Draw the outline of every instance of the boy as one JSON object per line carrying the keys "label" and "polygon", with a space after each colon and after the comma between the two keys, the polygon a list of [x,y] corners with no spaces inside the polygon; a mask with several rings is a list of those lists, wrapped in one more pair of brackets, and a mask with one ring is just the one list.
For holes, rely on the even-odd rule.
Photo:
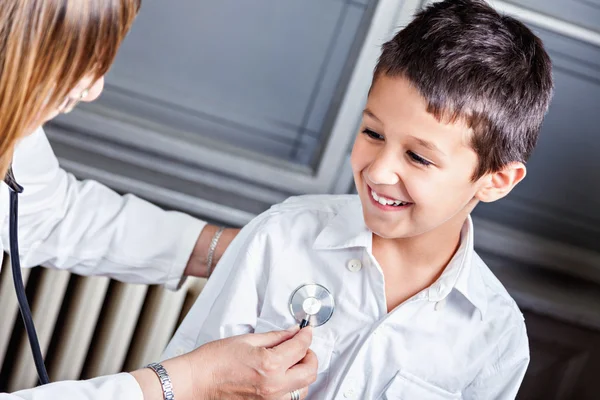
{"label": "boy", "polygon": [[532,151],[552,94],[551,62],[540,40],[519,21],[501,16],[481,0],[450,0],[435,3],[416,15],[415,20],[384,45],[375,73],[351,160],[358,196],[308,196],[291,199],[270,209],[250,223],[230,247],[213,276],[165,352],[170,358],[178,347],[186,351],[212,340],[243,333],[285,329],[297,323],[287,305],[294,290],[304,283],[317,283],[329,289],[336,302],[330,321],[314,329],[312,349],[320,360],[317,380],[310,390],[309,399],[514,399],[529,362],[528,342],[523,317],[513,300],[474,251],[471,212],[479,201],[492,202],[505,196],[526,176],[525,162]]}

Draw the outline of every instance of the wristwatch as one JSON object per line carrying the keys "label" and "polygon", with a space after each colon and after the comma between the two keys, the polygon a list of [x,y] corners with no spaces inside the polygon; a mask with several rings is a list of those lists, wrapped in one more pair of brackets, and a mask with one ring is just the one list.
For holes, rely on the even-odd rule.
{"label": "wristwatch", "polygon": [[169,376],[165,368],[161,364],[157,363],[150,363],[147,367],[154,371],[158,377],[160,381],[163,391],[164,400],[173,400],[175,399],[173,391],[173,387]]}

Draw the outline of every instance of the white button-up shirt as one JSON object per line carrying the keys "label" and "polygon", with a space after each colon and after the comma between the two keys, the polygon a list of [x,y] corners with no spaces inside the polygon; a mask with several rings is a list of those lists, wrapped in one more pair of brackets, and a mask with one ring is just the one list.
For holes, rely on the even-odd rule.
{"label": "white button-up shirt", "polygon": [[[39,130],[22,140],[15,149],[13,168],[16,179],[25,189],[19,196],[19,239],[22,267],[31,267],[41,265],[66,270],[83,275],[101,275],[132,283],[164,284],[167,288],[176,288],[181,281],[183,272],[196,241],[205,223],[178,212],[166,212],[153,205],[134,196],[122,196],[94,181],[81,182],[61,169],[43,130]],[[143,400],[143,395],[137,382],[130,374],[120,374],[82,382],[61,382],[12,394],[0,394],[0,400],[34,399],[39,400]],[[0,182],[0,221],[2,228],[0,239],[0,250],[9,250],[8,224],[9,204],[9,188]]]}
{"label": "white button-up shirt", "polygon": [[423,400],[454,399],[514,399],[527,367],[529,359],[528,343],[523,317],[516,304],[473,249],[473,227],[470,219],[465,222],[459,249],[438,280],[432,285],[388,313],[384,288],[384,277],[371,251],[372,235],[364,224],[360,202],[356,196],[305,196],[291,199],[270,209],[250,223],[230,246],[201,295],[186,317],[164,354],[168,358],[216,339],[249,332],[262,332],[287,328],[298,323],[291,314],[288,302],[293,291],[304,283],[319,283],[333,294],[336,306],[331,318],[325,325],[315,328],[312,346],[319,360],[317,381],[311,386],[309,399],[398,399]]}

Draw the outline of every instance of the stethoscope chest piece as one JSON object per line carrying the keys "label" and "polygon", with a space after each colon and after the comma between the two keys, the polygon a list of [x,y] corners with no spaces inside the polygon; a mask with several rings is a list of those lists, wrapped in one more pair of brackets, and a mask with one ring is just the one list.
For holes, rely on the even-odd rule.
{"label": "stethoscope chest piece", "polygon": [[300,324],[304,320],[308,320],[308,324],[313,327],[317,327],[326,323],[331,317],[335,307],[334,298],[327,288],[318,284],[304,284],[293,291],[289,301],[289,307],[292,315]]}

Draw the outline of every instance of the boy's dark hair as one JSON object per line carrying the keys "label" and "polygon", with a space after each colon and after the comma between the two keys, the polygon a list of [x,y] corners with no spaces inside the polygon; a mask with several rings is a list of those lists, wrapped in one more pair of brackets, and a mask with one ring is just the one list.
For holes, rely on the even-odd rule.
{"label": "boy's dark hair", "polygon": [[470,143],[480,159],[473,177],[474,181],[489,172],[495,172],[512,162],[526,162],[535,146],[544,116],[551,100],[553,88],[551,61],[540,39],[523,24],[513,18],[501,15],[482,0],[445,0],[431,5],[416,14],[414,20],[385,44],[374,73],[374,80],[382,74],[389,76],[401,76],[409,80],[420,92],[428,103],[428,111],[440,120],[451,122],[462,119],[475,131]]}

